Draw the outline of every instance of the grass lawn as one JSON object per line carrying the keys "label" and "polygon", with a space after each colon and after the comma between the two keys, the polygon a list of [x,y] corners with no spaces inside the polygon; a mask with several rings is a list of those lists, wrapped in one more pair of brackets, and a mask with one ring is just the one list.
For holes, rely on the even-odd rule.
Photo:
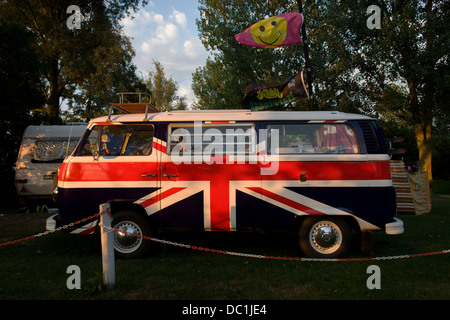
{"label": "grass lawn", "polygon": [[[77,236],[60,233],[54,233],[42,237],[6,246],[0,247],[0,300],[70,300],[132,300],[306,300],[450,300],[450,254],[375,261],[311,262],[275,260],[233,256],[188,249],[166,245],[156,255],[140,260],[116,260],[116,287],[108,290],[102,287],[102,271],[100,238],[99,234],[88,236]],[[433,208],[430,213],[419,216],[409,213],[399,213],[398,217],[404,221],[406,233],[396,236],[388,236],[382,232],[373,233],[373,254],[362,253],[356,240],[348,258],[381,257],[433,252],[450,249],[450,198],[435,195],[433,199]],[[292,238],[285,235],[232,234],[203,233],[199,234],[174,234],[166,236],[168,240],[204,247],[239,252],[273,256],[296,257],[301,256]],[[46,213],[15,214],[5,209],[0,215],[0,243],[24,237],[45,231]],[[81,290],[68,290],[66,283],[71,274],[66,273],[70,265],[78,265],[81,271]],[[370,275],[367,270],[370,265],[378,265],[381,273],[381,289],[368,289],[366,282]]]}

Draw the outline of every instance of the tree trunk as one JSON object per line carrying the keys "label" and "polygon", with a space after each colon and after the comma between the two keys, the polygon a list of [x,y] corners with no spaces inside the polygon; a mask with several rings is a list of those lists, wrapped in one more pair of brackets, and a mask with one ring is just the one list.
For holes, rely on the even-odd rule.
{"label": "tree trunk", "polygon": [[432,127],[430,122],[426,124],[415,124],[414,127],[419,154],[419,161],[421,166],[426,173],[429,181],[432,182]]}
{"label": "tree trunk", "polygon": [[47,103],[49,120],[50,124],[61,124],[60,111],[60,104],[61,92],[59,83],[60,73],[59,62],[58,58],[50,60],[49,74],[48,81],[49,79],[50,92],[49,97]]}
{"label": "tree trunk", "polygon": [[414,130],[419,153],[419,161],[422,168],[426,171],[428,179],[431,183],[432,179],[432,117],[431,106],[429,103],[424,105],[426,106],[421,108],[419,106],[419,101],[417,91],[417,79],[407,79],[409,91],[409,98],[410,110],[412,118],[411,119],[414,124]]}

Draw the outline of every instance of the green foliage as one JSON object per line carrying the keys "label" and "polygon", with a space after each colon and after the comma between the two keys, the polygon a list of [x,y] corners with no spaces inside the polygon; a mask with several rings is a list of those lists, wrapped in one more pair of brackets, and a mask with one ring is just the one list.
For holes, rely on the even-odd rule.
{"label": "green foliage", "polygon": [[14,176],[13,168],[15,163],[24,129],[31,124],[40,124],[43,120],[37,115],[33,115],[32,110],[41,108],[44,102],[44,97],[39,89],[41,84],[40,73],[40,65],[37,52],[33,45],[35,38],[32,32],[20,25],[9,20],[7,16],[1,14],[0,19],[0,71],[0,96],[2,100],[0,107],[0,135],[3,139],[0,139],[0,174],[5,182],[0,185],[0,192],[2,200],[9,201],[15,198],[15,193],[13,180]]}
{"label": "green foliage", "polygon": [[[61,105],[63,99],[69,99],[76,116],[88,119],[104,106],[104,101],[111,98],[111,91],[117,88],[127,87],[129,92],[137,81],[131,59],[134,53],[129,42],[120,32],[118,21],[132,10],[136,10],[140,4],[148,1],[136,0],[120,0],[100,1],[80,0],[76,1],[66,0],[57,1],[21,0],[9,0],[1,2],[0,7],[1,12],[9,12],[11,19],[21,24],[33,32],[35,36],[34,45],[37,51],[41,65],[42,90],[45,94],[46,102],[43,110],[48,118],[48,122],[54,124],[61,123]],[[72,29],[67,27],[67,21],[71,15],[66,12],[70,5],[76,5],[80,8],[82,17],[80,29]],[[80,111],[85,105],[87,110]]]}
{"label": "green foliage", "polygon": [[[448,56],[450,45],[450,2],[441,0],[419,1],[406,1],[370,0],[360,1],[315,0],[302,2],[309,45],[314,91],[314,110],[337,110],[370,115],[401,127],[414,128],[418,146],[414,157],[431,168],[432,130],[449,131],[450,105],[447,101],[450,74]],[[203,43],[213,56],[204,67],[198,68],[193,76],[193,89],[198,99],[196,108],[239,108],[248,81],[275,83],[304,69],[304,52],[301,44],[275,49],[259,49],[242,45],[236,42],[233,36],[266,17],[286,12],[298,11],[295,1],[270,0],[264,1],[253,0],[237,1],[200,0],[200,18],[197,22]],[[366,22],[371,14],[366,11],[370,5],[377,5],[381,12],[381,29],[369,29]],[[305,101],[297,103],[296,109],[306,109]]]}
{"label": "green foliage", "polygon": [[148,78],[145,82],[147,92],[150,92],[152,97],[156,102],[158,110],[163,111],[168,111],[174,109],[182,110],[187,108],[186,97],[180,97],[176,94],[178,89],[177,84],[172,78],[172,77],[166,74],[163,67],[160,62],[154,60],[153,62],[155,69],[154,71],[149,71]]}
{"label": "green foliage", "polygon": [[[303,58],[298,53],[302,45],[295,45],[274,50],[258,49],[240,44],[235,40],[234,35],[243,31],[252,24],[263,19],[267,15],[275,15],[283,13],[285,9],[292,6],[292,1],[283,0],[263,1],[248,0],[244,1],[232,1],[200,0],[200,14],[202,18],[197,21],[201,39],[206,49],[210,51],[214,58],[208,60],[205,66],[197,69],[193,76],[193,90],[199,100],[196,108],[229,109],[241,108],[241,102],[244,96],[245,85],[249,82],[278,82],[299,72]],[[290,59],[294,54],[298,54],[295,59]]]}

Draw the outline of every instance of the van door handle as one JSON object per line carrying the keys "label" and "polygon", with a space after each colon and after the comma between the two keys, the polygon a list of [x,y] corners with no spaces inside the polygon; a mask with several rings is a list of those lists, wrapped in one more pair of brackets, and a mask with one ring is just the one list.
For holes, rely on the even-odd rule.
{"label": "van door handle", "polygon": [[308,180],[307,173],[305,172],[301,172],[300,177],[300,181],[302,182],[306,182]]}
{"label": "van door handle", "polygon": [[157,175],[155,174],[141,174],[141,177],[157,177]]}
{"label": "van door handle", "polygon": [[179,175],[175,174],[166,174],[168,173],[164,174],[164,177],[179,177]]}

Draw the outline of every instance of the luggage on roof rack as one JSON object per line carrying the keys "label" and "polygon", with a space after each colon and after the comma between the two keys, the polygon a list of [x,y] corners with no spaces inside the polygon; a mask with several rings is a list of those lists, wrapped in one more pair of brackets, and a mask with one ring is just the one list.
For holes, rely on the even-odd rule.
{"label": "luggage on roof rack", "polygon": [[[139,92],[130,92],[126,93],[116,93],[119,97],[119,103],[112,103],[109,110],[108,118],[110,121],[113,109],[129,114],[136,114],[145,113],[145,117],[142,121],[147,121],[148,113],[159,113],[158,109],[152,105],[151,96],[149,93]],[[125,97],[129,95],[132,96],[138,96],[138,102],[131,102]],[[148,97],[148,102],[143,102],[143,97]]]}

